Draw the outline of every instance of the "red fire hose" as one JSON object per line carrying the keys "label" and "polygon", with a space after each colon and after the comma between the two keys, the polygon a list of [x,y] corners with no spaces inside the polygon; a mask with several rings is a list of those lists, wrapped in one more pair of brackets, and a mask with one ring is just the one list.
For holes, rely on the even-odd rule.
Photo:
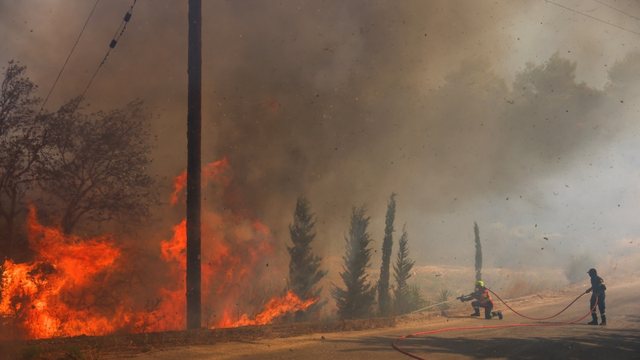
{"label": "red fire hose", "polygon": [[539,318],[530,317],[523,314],[519,312],[514,309],[503,300],[500,296],[490,289],[486,289],[494,295],[510,310],[521,317],[531,320],[539,321],[548,320],[557,317],[565,311],[575,303],[579,299],[587,293],[583,292],[571,302],[565,307],[557,313],[553,315],[547,317]]}
{"label": "red fire hose", "polygon": [[[577,319],[566,322],[532,323],[523,323],[499,325],[466,326],[462,327],[453,327],[443,328],[427,331],[419,332],[402,336],[394,340],[391,344],[392,348],[401,353],[411,358],[421,360],[427,360],[424,358],[401,349],[397,344],[401,341],[410,338],[427,335],[431,335],[450,332],[470,330],[497,329],[523,327],[536,327],[559,326],[574,324],[582,321],[590,315],[597,308],[598,299],[596,296],[596,302],[589,312]],[[489,291],[493,294],[509,309],[519,316],[527,319],[540,321],[541,320],[547,320],[558,316],[570,307],[579,299],[587,293],[583,293],[567,305],[567,306],[557,313],[551,316],[543,318],[535,318],[524,315],[516,311],[494,292],[489,289]]]}

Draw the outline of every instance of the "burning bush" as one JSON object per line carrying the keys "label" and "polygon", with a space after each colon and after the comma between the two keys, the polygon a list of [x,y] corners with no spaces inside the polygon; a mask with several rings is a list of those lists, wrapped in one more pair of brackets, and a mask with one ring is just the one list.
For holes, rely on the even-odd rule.
{"label": "burning bush", "polygon": [[[186,221],[182,220],[173,229],[173,235],[169,240],[159,241],[161,258],[157,260],[168,273],[168,283],[152,290],[150,294],[136,294],[131,284],[125,287],[123,279],[132,278],[135,272],[135,258],[117,245],[112,236],[107,235],[88,239],[66,234],[58,227],[47,227],[38,222],[36,211],[32,206],[28,219],[28,232],[30,245],[35,254],[33,262],[17,263],[7,260],[2,265],[2,294],[0,300],[0,315],[9,319],[12,337],[25,338],[41,338],[82,335],[102,335],[119,331],[136,332],[174,330],[184,329],[185,322]],[[274,240],[268,227],[258,220],[228,209],[224,211],[205,210],[202,223],[203,325],[207,327],[229,327],[266,324],[287,313],[303,310],[315,303],[317,299],[300,300],[293,292],[264,299],[265,290],[250,292],[249,283],[263,283],[265,260],[274,250]],[[205,176],[223,187],[228,184],[228,161],[222,160],[206,166]],[[174,194],[176,200],[181,190],[178,177]],[[149,301],[142,302],[137,298],[147,296]],[[259,313],[252,318],[246,312]]]}
{"label": "burning bush", "polygon": [[17,333],[30,338],[38,338],[82,334],[99,334],[111,332],[124,326],[127,321],[121,314],[124,310],[123,304],[113,307],[103,307],[104,292],[108,291],[109,275],[121,254],[110,238],[81,239],[74,236],[64,235],[60,229],[46,227],[38,223],[35,208],[31,207],[28,219],[28,233],[30,245],[35,253],[35,260],[30,263],[17,264],[7,259],[3,264],[2,283],[2,298],[0,304],[0,315],[11,317]]}

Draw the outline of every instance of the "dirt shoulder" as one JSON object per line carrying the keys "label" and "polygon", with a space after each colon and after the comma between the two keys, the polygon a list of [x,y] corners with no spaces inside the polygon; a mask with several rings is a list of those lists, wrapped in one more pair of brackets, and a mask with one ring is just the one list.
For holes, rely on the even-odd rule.
{"label": "dirt shoulder", "polygon": [[4,342],[0,342],[0,359],[93,359],[129,357],[153,351],[204,345],[218,345],[230,342],[236,343],[262,341],[273,339],[300,336],[306,334],[359,331],[369,329],[394,327],[396,323],[396,318],[379,318],[371,319],[340,321],[332,321],[313,323],[297,323],[208,330],[182,331],[176,331],[136,334],[117,334],[106,336],[85,336],[39,340]]}
{"label": "dirt shoulder", "polygon": [[[140,360],[188,358],[192,360],[225,359],[356,359],[377,360],[402,359],[406,357],[391,348],[390,343],[402,335],[441,328],[515,324],[541,324],[522,319],[499,305],[505,312],[505,320],[486,320],[468,317],[468,303],[457,304],[449,312],[449,317],[442,317],[435,311],[397,318],[310,324],[295,324],[186,332],[178,332],[46,340],[0,346],[0,358],[11,353],[9,358],[46,359],[115,359],[128,358]],[[636,298],[640,291],[640,281],[624,281],[610,286],[607,295],[609,327],[596,327],[584,325],[586,321],[573,325],[456,331],[437,335],[416,337],[400,342],[402,348],[419,356],[431,359],[458,359],[481,358],[514,359],[566,359],[570,358],[635,359],[640,351],[640,308]],[[583,286],[576,286],[560,292],[550,292],[508,300],[510,304],[519,311],[535,316],[545,316],[555,313],[584,290]],[[586,295],[557,320],[564,321],[576,319],[588,312],[588,295]]]}
{"label": "dirt shoulder", "polygon": [[[546,324],[542,327],[522,327],[458,331],[429,336],[411,338],[400,343],[401,348],[424,358],[435,359],[469,359],[473,358],[524,359],[637,359],[640,352],[640,309],[635,298],[640,292],[640,281],[619,283],[610,287],[607,293],[609,327],[597,327],[585,325],[586,321],[577,324],[558,326],[524,320],[506,310],[504,321],[467,318],[468,308],[459,306],[452,310],[448,318],[441,317],[423,318],[419,315],[397,320],[396,327],[347,332],[317,333],[286,338],[228,342],[215,345],[196,346],[168,349],[158,349],[132,356],[140,360],[189,358],[195,360],[218,359],[357,359],[376,360],[403,359],[407,357],[392,349],[390,344],[400,336],[421,331],[452,327],[517,324]],[[531,316],[542,316],[552,314],[575,298],[583,289],[576,286],[560,293],[548,293],[511,300],[511,305]],[[584,295],[576,304],[560,317],[559,321],[570,321],[588,313],[588,295]]]}

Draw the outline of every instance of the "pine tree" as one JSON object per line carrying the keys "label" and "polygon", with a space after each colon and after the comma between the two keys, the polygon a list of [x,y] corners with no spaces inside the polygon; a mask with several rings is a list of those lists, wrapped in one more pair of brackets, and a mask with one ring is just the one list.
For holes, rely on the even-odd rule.
{"label": "pine tree", "polygon": [[390,309],[389,281],[390,275],[390,264],[393,242],[394,221],[395,217],[396,203],[395,199],[396,194],[392,193],[389,200],[386,214],[384,236],[382,247],[382,261],[378,286],[378,303],[380,315],[385,316],[389,315]]}
{"label": "pine tree", "polygon": [[371,250],[369,246],[371,242],[367,229],[370,219],[365,214],[365,208],[353,208],[351,219],[350,230],[346,239],[346,252],[343,258],[344,263],[343,270],[340,274],[346,288],[335,287],[332,292],[338,308],[338,315],[343,319],[365,318],[371,314],[373,304],[375,300],[375,292],[376,288],[372,286],[368,280],[366,271],[370,264],[370,254]]}
{"label": "pine tree", "polygon": [[411,271],[414,265],[414,261],[409,258],[408,237],[405,227],[403,230],[399,243],[399,249],[397,255],[396,263],[394,266],[394,276],[396,283],[396,287],[394,291],[394,305],[396,313],[400,314],[408,312],[410,309],[410,302],[411,290],[407,283],[409,278],[411,277]]}
{"label": "pine tree", "polygon": [[[304,300],[314,298],[319,298],[323,288],[318,286],[319,281],[328,273],[320,269],[322,258],[313,254],[311,244],[316,236],[314,230],[315,222],[314,216],[311,212],[308,200],[301,196],[297,201],[292,223],[289,227],[290,236],[293,246],[287,247],[290,255],[289,272],[289,287],[297,296]],[[316,312],[323,306],[325,302],[317,302],[305,312],[297,314],[296,319],[301,320]]]}
{"label": "pine tree", "polygon": [[482,278],[481,272],[482,268],[482,252],[479,232],[479,228],[476,222],[474,222],[475,247],[475,264],[476,280],[481,280]]}

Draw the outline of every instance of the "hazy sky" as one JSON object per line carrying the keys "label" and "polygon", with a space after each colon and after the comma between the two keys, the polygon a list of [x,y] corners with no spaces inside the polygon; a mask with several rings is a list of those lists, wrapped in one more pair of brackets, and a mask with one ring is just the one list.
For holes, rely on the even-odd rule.
{"label": "hazy sky", "polygon": [[[470,263],[473,258],[473,221],[478,221],[485,246],[485,264],[499,266],[562,265],[573,255],[587,254],[603,264],[625,244],[627,251],[638,251],[640,240],[640,145],[638,141],[640,105],[640,3],[633,0],[556,0],[560,4],[583,13],[579,14],[544,1],[204,1],[203,13],[203,141],[206,161],[229,156],[238,188],[245,194],[246,206],[270,225],[276,236],[284,241],[296,195],[307,194],[318,217],[318,245],[325,256],[341,254],[351,206],[366,204],[372,217],[371,232],[379,248],[386,204],[390,192],[398,192],[397,229],[406,223],[417,262]],[[118,106],[136,97],[145,100],[154,117],[154,131],[157,135],[154,170],[161,176],[161,185],[169,191],[170,180],[184,168],[186,157],[186,1],[138,0],[130,26],[87,95],[95,109]],[[0,64],[14,58],[25,64],[43,96],[56,75],[94,2],[87,0],[0,0]],[[80,92],[100,60],[130,0],[102,0],[47,107],[52,109]]]}

